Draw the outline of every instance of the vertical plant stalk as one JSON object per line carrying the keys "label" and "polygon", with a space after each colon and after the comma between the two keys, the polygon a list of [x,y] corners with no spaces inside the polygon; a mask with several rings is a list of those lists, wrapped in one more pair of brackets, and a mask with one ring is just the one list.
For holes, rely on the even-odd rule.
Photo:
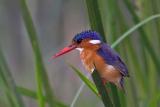
{"label": "vertical plant stalk", "polygon": [[14,106],[17,107],[24,107],[24,104],[22,98],[19,93],[18,93],[16,89],[16,85],[11,74],[6,62],[4,58],[4,56],[0,48],[0,77],[5,87],[3,88],[6,90],[4,90],[6,94],[6,98],[7,97],[9,102],[12,107]]}
{"label": "vertical plant stalk", "polygon": [[39,104],[40,107],[44,107],[45,105],[45,100],[43,96],[43,87],[47,98],[49,99],[48,103],[50,107],[53,107],[55,103],[54,104],[54,100],[51,87],[49,83],[48,77],[42,60],[40,49],[38,43],[38,41],[36,31],[30,14],[25,0],[20,0],[21,10],[22,14],[26,29],[27,29],[28,34],[30,41],[32,45],[32,47],[34,54],[36,68],[36,72],[37,88],[37,93]]}
{"label": "vertical plant stalk", "polygon": [[102,100],[104,105],[106,106],[104,107],[113,107],[113,105],[111,101],[111,99],[110,99],[105,86],[103,84],[101,80],[101,78],[99,74],[96,70],[97,69],[95,69],[92,74],[92,76],[94,83],[95,83],[100,95],[101,95]]}
{"label": "vertical plant stalk", "polygon": [[[106,33],[107,35],[111,35],[106,38],[110,40],[107,42],[113,43],[117,38],[121,34],[127,30],[126,22],[124,20],[119,4],[117,1],[118,0],[102,0],[102,1],[101,5],[103,6],[105,10],[104,12],[106,13],[106,17],[104,22],[105,22],[107,32]],[[125,107],[126,105],[126,97],[123,92],[119,92],[119,94],[117,89],[114,85],[110,85],[111,91],[111,95],[114,96],[113,99],[113,104],[118,105],[120,107]],[[125,51],[124,52],[124,47],[122,46],[121,48],[117,48],[117,52],[118,50],[120,54],[123,55]]]}
{"label": "vertical plant stalk", "polygon": [[[101,17],[99,8],[98,3],[98,1],[96,0],[86,0],[87,7],[88,9],[88,13],[90,22],[91,28],[92,29],[99,32],[99,33],[104,36],[102,36],[103,40],[106,41],[105,37],[104,34],[105,35],[103,26],[102,22],[102,18]],[[92,72],[92,77],[96,86],[98,90],[101,95],[102,100],[105,106],[105,107],[109,106],[110,107],[114,106],[113,105],[109,96],[104,85],[103,84],[99,74],[97,71],[98,70],[94,70],[93,74]]]}
{"label": "vertical plant stalk", "polygon": [[99,7],[98,4],[98,0],[85,0],[86,2],[87,7],[88,11],[88,14],[90,23],[91,29],[98,31],[102,36],[103,39],[106,43],[106,39],[104,35],[105,35],[104,28],[103,29],[102,19],[100,13]]}

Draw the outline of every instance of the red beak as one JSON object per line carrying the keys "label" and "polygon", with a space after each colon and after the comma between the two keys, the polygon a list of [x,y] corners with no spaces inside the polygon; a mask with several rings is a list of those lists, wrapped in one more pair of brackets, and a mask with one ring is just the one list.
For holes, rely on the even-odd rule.
{"label": "red beak", "polygon": [[75,44],[73,44],[69,45],[69,46],[64,48],[59,52],[52,56],[51,59],[53,59],[60,56],[73,50],[77,47],[76,46]]}

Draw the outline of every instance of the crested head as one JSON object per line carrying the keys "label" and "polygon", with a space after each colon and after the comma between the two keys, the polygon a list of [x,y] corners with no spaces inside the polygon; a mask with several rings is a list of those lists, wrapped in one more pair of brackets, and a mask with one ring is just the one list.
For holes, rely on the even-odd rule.
{"label": "crested head", "polygon": [[91,30],[86,30],[88,31],[84,31],[80,33],[79,33],[76,35],[75,36],[73,39],[73,41],[79,43],[84,40],[87,39],[93,40],[97,40],[102,41],[102,39],[99,33],[95,31]]}
{"label": "crested head", "polygon": [[94,51],[98,49],[99,49],[100,45],[102,42],[102,40],[100,34],[98,32],[91,30],[86,30],[88,31],[84,31],[80,33],[79,33],[76,35],[75,36],[72,41],[72,42],[69,46],[64,48],[58,53],[51,57],[54,58],[58,57],[60,56],[75,49],[77,49],[81,51],[81,52],[85,49],[91,50]]}
{"label": "crested head", "polygon": [[72,44],[75,44],[77,48],[75,48],[81,51],[84,49],[97,50],[102,42],[102,39],[99,33],[95,31],[91,30],[86,30],[88,31],[83,31],[83,32],[76,34],[72,41]]}

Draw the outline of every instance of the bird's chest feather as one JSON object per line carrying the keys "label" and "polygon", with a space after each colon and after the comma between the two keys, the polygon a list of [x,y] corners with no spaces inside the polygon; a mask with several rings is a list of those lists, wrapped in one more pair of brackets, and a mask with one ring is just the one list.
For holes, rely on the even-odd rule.
{"label": "bird's chest feather", "polygon": [[88,49],[84,50],[83,50],[80,55],[82,62],[86,68],[87,70],[92,72],[96,65],[96,69],[100,71],[104,71],[106,68],[106,64],[104,60],[95,52],[97,51],[86,50]]}
{"label": "bird's chest feather", "polygon": [[80,57],[82,61],[82,62],[87,70],[91,72],[94,70],[94,61],[93,56],[94,58],[94,53],[92,51],[88,50],[83,50],[80,55]]}
{"label": "bird's chest feather", "polygon": [[82,62],[87,70],[90,72],[93,72],[94,68],[96,67],[96,68],[100,74],[102,78],[106,78],[107,79],[112,80],[112,78],[118,78],[116,77],[120,76],[120,72],[111,65],[108,65],[104,60],[104,59],[97,54],[96,51],[84,50],[83,50],[80,55]]}

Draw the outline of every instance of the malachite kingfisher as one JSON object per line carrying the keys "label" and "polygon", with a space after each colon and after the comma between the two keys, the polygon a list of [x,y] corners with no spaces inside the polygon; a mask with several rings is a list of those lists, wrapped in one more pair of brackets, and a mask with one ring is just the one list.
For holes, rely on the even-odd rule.
{"label": "malachite kingfisher", "polygon": [[71,51],[72,50],[76,49],[80,51],[80,57],[86,69],[91,73],[93,72],[95,68],[96,68],[100,75],[104,84],[107,82],[113,83],[114,84],[119,88],[123,90],[124,90],[124,77],[129,77],[128,69],[127,68],[125,64],[120,57],[117,52],[116,52],[106,43],[104,43],[99,33],[95,31],[91,30],[86,30],[88,31],[84,31],[76,35],[75,36],[72,40],[72,41],[71,45],[68,46],[63,49],[58,53],[52,56],[52,60],[53,59],[66,53]]}

